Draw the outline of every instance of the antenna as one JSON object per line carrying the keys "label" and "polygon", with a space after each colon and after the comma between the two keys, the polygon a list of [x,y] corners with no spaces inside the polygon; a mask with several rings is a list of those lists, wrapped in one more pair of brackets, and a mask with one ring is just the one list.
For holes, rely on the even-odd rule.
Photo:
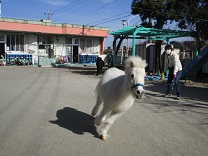
{"label": "antenna", "polygon": [[[43,14],[48,16],[47,17],[47,18],[45,19],[50,20],[52,15],[53,15],[53,13],[48,11],[49,12]],[[1,1],[2,0],[0,0],[0,1]]]}

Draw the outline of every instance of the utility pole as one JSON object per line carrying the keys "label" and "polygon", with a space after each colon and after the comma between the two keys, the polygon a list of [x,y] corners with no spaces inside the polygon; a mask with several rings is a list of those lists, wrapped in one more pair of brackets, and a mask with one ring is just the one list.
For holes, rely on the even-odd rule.
{"label": "utility pole", "polygon": [[[125,55],[124,50],[124,46],[122,44],[122,52],[121,59],[121,63],[122,65]],[[123,28],[124,28],[126,24],[126,20],[122,20],[122,22]],[[125,50],[125,52],[126,52],[126,51]]]}

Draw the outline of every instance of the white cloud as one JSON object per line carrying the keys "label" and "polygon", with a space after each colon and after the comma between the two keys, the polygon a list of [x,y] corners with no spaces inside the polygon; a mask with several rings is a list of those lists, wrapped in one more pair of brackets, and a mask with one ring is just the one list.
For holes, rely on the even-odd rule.
{"label": "white cloud", "polygon": [[101,0],[101,2],[106,3],[110,3],[114,1],[115,0]]}
{"label": "white cloud", "polygon": [[59,1],[55,0],[47,0],[44,2],[50,5],[57,6],[64,6],[68,4],[69,3],[65,0],[57,0]]}

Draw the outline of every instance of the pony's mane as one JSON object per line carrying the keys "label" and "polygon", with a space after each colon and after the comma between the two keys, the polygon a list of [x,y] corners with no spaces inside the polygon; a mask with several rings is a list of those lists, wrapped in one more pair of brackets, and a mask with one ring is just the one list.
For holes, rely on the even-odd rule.
{"label": "pony's mane", "polygon": [[127,58],[125,62],[125,69],[128,69],[134,67],[145,68],[147,65],[146,61],[141,58],[142,57],[136,56],[131,56]]}

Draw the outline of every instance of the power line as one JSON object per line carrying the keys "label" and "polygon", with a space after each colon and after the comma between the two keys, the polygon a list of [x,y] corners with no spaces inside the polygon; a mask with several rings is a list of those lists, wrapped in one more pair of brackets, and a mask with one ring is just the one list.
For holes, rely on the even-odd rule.
{"label": "power line", "polygon": [[[92,3],[93,2],[95,1],[93,0],[89,2],[88,0],[88,3],[84,4],[86,5],[81,6],[78,8],[77,9],[77,10],[69,12],[67,13],[70,14],[76,12],[74,11],[79,11],[79,9],[88,5]],[[67,10],[69,10],[68,8]],[[71,8],[70,7],[70,9],[71,9]]]}
{"label": "power line", "polygon": [[[71,13],[75,12],[76,11],[72,11],[70,12],[66,15],[64,15],[60,17],[56,18],[58,19],[62,18],[66,16]],[[65,9],[65,10],[66,11],[75,7],[78,6],[78,5],[83,3],[84,2],[85,2],[84,0],[82,3],[80,3],[77,5],[70,8]],[[89,2],[88,0],[88,3],[84,5],[85,6],[89,5],[91,3],[95,1],[93,0]],[[77,11],[79,11],[79,9],[83,7],[83,6],[79,6],[81,7],[77,8]],[[59,12],[55,14],[61,13],[61,12]],[[62,13],[63,12],[64,12],[63,10]],[[55,18],[55,20],[56,20],[56,19]]]}
{"label": "power line", "polygon": [[75,0],[71,2],[70,2],[67,0],[68,2],[69,3],[64,6],[62,6],[52,11],[54,13],[59,11],[64,8],[66,8],[72,4],[70,3],[78,2]]}
{"label": "power line", "polygon": [[117,1],[119,0],[115,0],[113,1],[110,3],[109,3],[102,7],[94,11],[95,12],[100,10],[108,6]]}
{"label": "power line", "polygon": [[[121,19],[132,15],[128,15],[114,19],[102,22],[98,23],[96,22],[100,22],[99,21],[95,22],[92,23],[96,23],[98,24],[94,24],[96,25],[94,26],[102,24],[107,23]],[[181,15],[174,14],[161,12],[157,11],[154,11],[149,9],[139,8],[140,10],[149,11],[155,12],[161,14],[172,15],[176,16],[181,17]],[[188,18],[189,18],[197,20],[201,20],[208,21],[207,19],[197,18],[189,16],[185,17]],[[103,19],[104,20],[99,20],[101,21],[105,20]],[[90,24],[92,24],[91,22]]]}
{"label": "power line", "polygon": [[118,0],[116,0],[112,1],[112,2],[105,5],[99,8],[94,11],[90,12],[84,15],[87,15],[98,11],[108,6],[117,1]]}
{"label": "power line", "polygon": [[[167,13],[158,11],[155,11],[150,9],[138,8],[139,9],[145,11],[149,11],[157,13],[161,15],[163,14],[167,15],[171,15],[179,17],[184,17],[184,16],[176,14],[171,13]],[[185,18],[194,19],[195,20],[199,20],[208,21],[208,19],[197,18],[197,17],[186,16]]]}
{"label": "power line", "polygon": [[[96,12],[112,4],[117,1],[119,0],[116,0],[112,1],[112,2],[105,5],[99,8],[92,12],[85,14],[85,16],[92,13]],[[85,6],[90,4],[91,3],[95,1],[93,0],[89,2],[90,3],[85,4]],[[68,10],[72,8],[73,8],[73,7],[66,9],[60,12],[63,12]],[[71,14],[69,13],[73,13],[76,11],[72,11],[70,12],[66,15]],[[65,15],[61,17],[59,17],[59,19],[65,16],[67,16]],[[79,5],[80,4],[82,3],[77,4]],[[74,7],[76,6],[78,5],[75,5]],[[58,13],[60,13],[59,11]],[[80,6],[80,8],[81,8],[81,7]],[[77,8],[77,10],[78,10],[78,9]],[[57,13],[56,12],[56,14],[57,14]]]}
{"label": "power line", "polygon": [[101,22],[112,18],[115,17],[128,13],[130,12],[123,12],[125,13],[118,14],[114,16],[102,19],[102,20],[97,21],[86,24],[87,25],[92,25],[90,24]]}
{"label": "power line", "polygon": [[66,8],[59,11],[54,12],[54,14],[58,14],[66,11],[70,9],[74,8],[79,5],[83,4],[83,3],[87,1],[84,0],[79,3],[75,3],[75,4],[71,6],[71,4],[68,4],[68,5],[64,7]]}
{"label": "power line", "polygon": [[125,16],[124,16],[114,19],[102,22],[99,23],[94,25],[95,26],[97,26],[101,24],[107,23],[121,19],[125,18],[126,17],[133,16],[131,15],[127,15]]}

